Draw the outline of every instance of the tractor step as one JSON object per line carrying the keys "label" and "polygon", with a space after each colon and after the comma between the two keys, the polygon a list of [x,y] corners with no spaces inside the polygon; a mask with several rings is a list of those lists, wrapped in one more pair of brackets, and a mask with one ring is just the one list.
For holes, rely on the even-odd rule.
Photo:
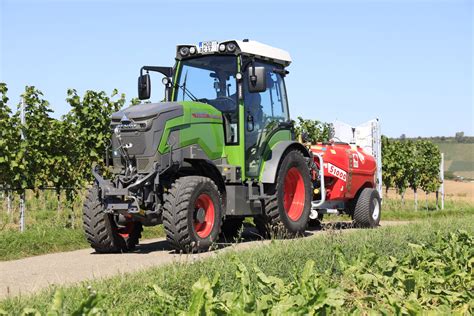
{"label": "tractor step", "polygon": [[270,198],[272,197],[263,193],[264,191],[263,183],[259,182],[257,183],[258,185],[258,190],[259,194],[254,194],[253,190],[255,187],[253,186],[254,182],[250,180],[246,181],[246,182],[248,189],[248,200],[250,201],[265,200]]}

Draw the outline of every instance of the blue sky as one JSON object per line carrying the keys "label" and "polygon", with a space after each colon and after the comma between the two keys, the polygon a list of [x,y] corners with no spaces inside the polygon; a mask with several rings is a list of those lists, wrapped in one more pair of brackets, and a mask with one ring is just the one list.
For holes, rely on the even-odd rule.
{"label": "blue sky", "polygon": [[[356,125],[375,117],[381,118],[384,135],[424,136],[452,135],[459,130],[473,136],[473,2],[468,0],[436,1],[240,1],[233,2],[215,1],[42,1],[0,0],[0,81],[8,83],[11,101],[16,104],[25,85],[34,85],[44,92],[57,117],[67,112],[66,89],[75,87],[81,94],[87,89],[111,91],[116,88],[130,98],[136,96],[136,78],[141,65],[170,65],[174,63],[175,45],[215,39],[248,38],[288,50],[293,59],[287,84],[292,117],[300,116],[327,121],[337,119]],[[161,95],[160,77],[154,78],[155,96]]]}

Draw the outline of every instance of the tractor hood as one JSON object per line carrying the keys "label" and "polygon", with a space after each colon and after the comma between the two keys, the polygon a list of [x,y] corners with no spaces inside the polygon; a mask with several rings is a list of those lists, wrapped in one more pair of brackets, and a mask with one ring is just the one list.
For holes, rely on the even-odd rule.
{"label": "tractor hood", "polygon": [[[122,142],[131,146],[127,151],[135,159],[138,172],[146,173],[150,171],[157,154],[157,150],[164,132],[165,126],[168,121],[172,119],[183,115],[183,105],[173,102],[165,102],[163,103],[151,103],[132,106],[112,114],[111,119],[111,129],[119,128],[121,134]],[[119,145],[116,135],[112,133],[112,154],[114,167],[123,167],[123,162],[117,149]]]}
{"label": "tractor hood", "polygon": [[[179,103],[175,102],[150,103],[131,106],[120,111],[113,113],[111,117],[111,130],[119,129],[122,143],[127,145],[127,154],[136,162],[137,172],[142,173],[147,173],[151,171],[154,163],[159,161],[159,156],[167,151],[167,140],[173,129],[174,134],[173,139],[177,140],[174,150],[183,146],[193,144],[199,145],[212,160],[221,156],[224,136],[222,113],[211,105],[192,101],[184,101]],[[112,154],[114,168],[123,169],[123,160],[118,149],[120,145],[116,134],[112,132]],[[204,139],[212,140],[204,143]]]}
{"label": "tractor hood", "polygon": [[181,104],[174,102],[164,102],[162,103],[146,103],[128,107],[112,114],[111,118],[112,122],[125,121],[124,123],[128,120],[134,121],[137,120],[144,120],[152,118],[165,113],[172,112],[180,112],[179,116],[183,114],[183,108]]}

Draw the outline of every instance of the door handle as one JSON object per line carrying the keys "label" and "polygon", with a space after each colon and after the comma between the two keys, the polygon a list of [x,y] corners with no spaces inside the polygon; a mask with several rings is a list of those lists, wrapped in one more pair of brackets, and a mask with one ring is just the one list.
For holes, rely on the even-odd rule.
{"label": "door handle", "polygon": [[252,116],[249,111],[247,114],[247,130],[248,132],[252,132],[253,131],[255,127],[254,120],[253,116]]}

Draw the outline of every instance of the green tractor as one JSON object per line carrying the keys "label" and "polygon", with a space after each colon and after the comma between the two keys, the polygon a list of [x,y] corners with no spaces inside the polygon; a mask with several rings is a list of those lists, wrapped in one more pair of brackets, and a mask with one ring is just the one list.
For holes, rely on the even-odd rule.
{"label": "green tractor", "polygon": [[289,113],[287,95],[284,81],[291,58],[287,52],[252,40],[233,40],[221,42],[201,42],[197,45],[177,45],[176,62],[174,67],[143,66],[137,83],[139,99],[149,100],[151,91],[150,70],[164,75],[165,99],[158,103],[145,103],[127,108],[113,114],[111,118],[111,127],[113,131],[110,176],[105,177],[98,166],[93,168],[95,183],[88,193],[83,212],[85,233],[90,244],[97,252],[120,252],[132,250],[139,242],[143,226],[163,224],[168,242],[178,251],[187,252],[207,251],[222,235],[231,236],[240,229],[245,218],[252,217],[262,236],[268,236],[270,231],[277,228],[289,237],[304,233],[310,215],[312,198],[311,155],[303,145],[296,141]]}

